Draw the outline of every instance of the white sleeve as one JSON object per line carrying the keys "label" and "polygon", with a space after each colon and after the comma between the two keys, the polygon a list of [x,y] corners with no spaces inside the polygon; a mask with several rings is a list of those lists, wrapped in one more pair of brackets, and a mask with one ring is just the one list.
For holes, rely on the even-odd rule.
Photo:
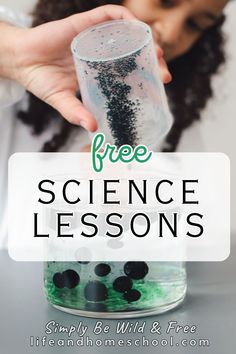
{"label": "white sleeve", "polygon": [[[21,85],[14,81],[6,79],[0,78],[0,107],[6,107],[15,103],[21,100],[25,93],[25,89]],[[19,27],[29,27],[31,24],[31,20],[30,16],[28,16],[22,13],[16,13],[12,11],[8,8],[0,5],[0,21],[8,22],[15,25]]]}

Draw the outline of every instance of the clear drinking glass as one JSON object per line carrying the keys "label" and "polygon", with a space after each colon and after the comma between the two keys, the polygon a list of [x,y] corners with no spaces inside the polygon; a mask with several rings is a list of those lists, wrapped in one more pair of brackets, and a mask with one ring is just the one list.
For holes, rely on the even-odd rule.
{"label": "clear drinking glass", "polygon": [[[82,97],[84,105],[94,114],[98,122],[99,131],[105,134],[107,141],[114,144],[118,147],[124,144],[128,144],[134,147],[139,144],[145,144],[151,149],[159,143],[170,129],[172,122],[163,85],[161,80],[157,57],[152,38],[150,27],[139,21],[118,20],[105,23],[88,29],[76,37],[72,44],[72,49]],[[156,314],[164,312],[175,307],[183,301],[186,291],[186,271],[184,262],[135,262],[127,260],[127,262],[93,262],[85,255],[84,259],[77,262],[45,262],[44,281],[46,294],[50,303],[55,307],[63,311],[88,317],[103,318],[130,318]]]}
{"label": "clear drinking glass", "polygon": [[167,134],[172,124],[172,116],[169,110],[163,84],[161,79],[157,56],[150,27],[142,22],[134,20],[114,20],[91,28],[83,32],[75,38],[72,44],[72,50],[79,83],[80,90],[84,105],[92,112],[98,121],[99,131],[105,134],[107,141],[114,144],[118,147],[124,144],[134,145],[143,144],[153,148]]}

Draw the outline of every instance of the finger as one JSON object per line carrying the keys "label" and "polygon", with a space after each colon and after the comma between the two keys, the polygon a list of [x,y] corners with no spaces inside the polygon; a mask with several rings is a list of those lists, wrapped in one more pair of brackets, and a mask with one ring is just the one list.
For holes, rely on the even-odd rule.
{"label": "finger", "polygon": [[71,21],[72,24],[75,30],[75,35],[87,28],[105,21],[111,20],[126,19],[136,19],[136,18],[128,9],[123,6],[113,5],[105,5],[84,13],[77,14],[70,17]]}
{"label": "finger", "polygon": [[157,53],[158,59],[162,58],[164,56],[164,52],[162,48],[160,46],[156,46],[157,49]]}
{"label": "finger", "polygon": [[172,76],[163,57],[159,59],[162,80],[164,84],[170,83],[172,80]]}
{"label": "finger", "polygon": [[163,83],[166,84],[172,81],[172,76],[169,70],[166,62],[164,58],[164,52],[162,48],[161,47],[157,46],[157,54],[160,67],[161,75]]}
{"label": "finger", "polygon": [[54,94],[46,99],[45,101],[60,113],[65,119],[71,123],[76,125],[80,125],[87,130],[93,132],[97,130],[97,124],[96,120],[92,114],[85,108],[79,99],[74,96],[72,92],[65,92],[59,93]]}
{"label": "finger", "polygon": [[84,152],[91,152],[91,145],[89,145],[91,144],[87,145],[80,149],[82,150],[79,151]]}

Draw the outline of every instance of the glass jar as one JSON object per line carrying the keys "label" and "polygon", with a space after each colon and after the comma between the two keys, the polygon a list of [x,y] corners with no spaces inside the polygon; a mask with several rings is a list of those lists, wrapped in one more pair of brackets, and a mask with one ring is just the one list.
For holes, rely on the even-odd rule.
{"label": "glass jar", "polygon": [[45,263],[44,276],[44,283],[46,295],[50,303],[55,307],[66,312],[88,317],[101,318],[131,318],[162,313],[175,307],[183,301],[186,291],[186,271],[184,262],[110,262],[105,263],[97,262],[49,262]]}

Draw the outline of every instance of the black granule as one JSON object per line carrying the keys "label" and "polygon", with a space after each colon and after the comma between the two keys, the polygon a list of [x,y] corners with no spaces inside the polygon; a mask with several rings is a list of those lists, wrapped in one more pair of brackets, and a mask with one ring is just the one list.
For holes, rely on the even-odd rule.
{"label": "black granule", "polygon": [[143,262],[135,261],[137,262],[127,262],[124,266],[124,273],[129,277],[136,280],[143,279],[147,274],[149,270],[147,263]]}
{"label": "black granule", "polygon": [[105,301],[108,295],[108,291],[105,285],[99,281],[95,281],[89,281],[86,286],[84,290],[84,295],[87,301]]}
{"label": "black granule", "polygon": [[115,145],[119,148],[123,145],[127,144],[134,147],[138,144],[138,139],[136,127],[137,114],[140,110],[140,105],[132,101],[129,97],[132,87],[125,82],[126,77],[131,73],[138,68],[136,61],[136,58],[141,54],[141,49],[128,57],[106,62],[88,62],[89,68],[97,71],[96,79],[103,95],[106,99],[107,118],[112,136],[113,136]]}
{"label": "black granule", "polygon": [[91,262],[89,261],[78,261],[79,264],[85,264],[83,265],[88,264]]}
{"label": "black granule", "polygon": [[64,283],[66,288],[72,289],[76,287],[79,283],[80,282],[80,278],[77,272],[73,270],[70,269],[63,272],[62,275],[64,279]]}
{"label": "black granule", "polygon": [[113,283],[113,289],[117,291],[118,292],[125,292],[131,289],[132,287],[132,281],[129,277],[125,276],[121,276],[121,277],[116,278],[114,282]]}
{"label": "black granule", "polygon": [[142,91],[143,89],[143,83],[141,83],[137,86],[139,86]]}
{"label": "black granule", "polygon": [[89,311],[98,312],[106,312],[107,310],[107,308],[105,304],[97,302],[87,302],[85,306],[85,309]]}
{"label": "black granule", "polygon": [[60,289],[64,288],[65,287],[64,278],[62,274],[60,273],[55,273],[53,277],[53,282],[56,287]]}
{"label": "black granule", "polygon": [[97,265],[96,266],[94,270],[94,271],[96,275],[101,277],[105,276],[109,274],[111,270],[111,268],[108,264],[102,263],[101,263]]}
{"label": "black granule", "polygon": [[123,298],[129,302],[133,302],[139,300],[141,298],[141,294],[138,290],[134,289],[132,289],[124,293],[123,297],[125,297]]}

